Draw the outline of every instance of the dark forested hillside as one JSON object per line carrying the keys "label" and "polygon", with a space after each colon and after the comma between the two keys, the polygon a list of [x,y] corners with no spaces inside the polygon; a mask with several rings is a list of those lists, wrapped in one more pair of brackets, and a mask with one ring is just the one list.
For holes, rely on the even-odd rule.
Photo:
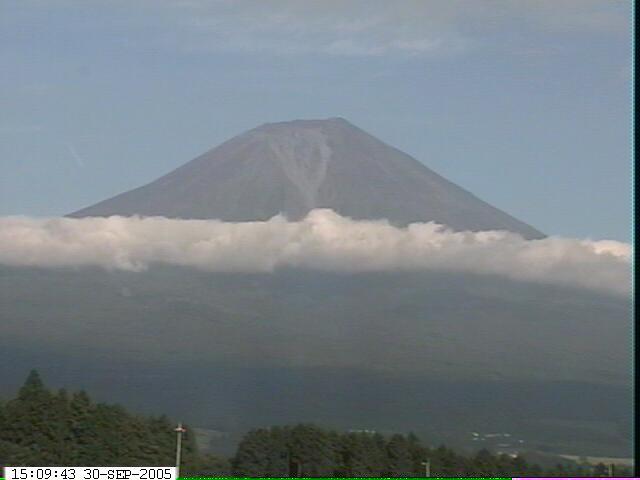
{"label": "dark forested hillside", "polygon": [[[356,431],[339,433],[312,425],[300,424],[292,427],[276,427],[252,430],[245,435],[232,461],[233,473],[238,476],[265,476],[278,477],[290,475],[306,477],[423,477],[428,474],[433,477],[523,477],[552,476],[563,477],[606,476],[610,473],[604,465],[590,466],[573,464],[568,462],[544,469],[537,465],[528,463],[524,457],[504,454],[497,455],[484,448],[471,456],[464,456],[444,446],[434,448],[424,447],[414,434],[385,436],[373,431]],[[628,469],[618,468],[615,474],[621,476],[632,475]]]}
{"label": "dark forested hillside", "polygon": [[[29,375],[16,397],[0,405],[0,465],[25,466],[171,466],[175,464],[175,426],[165,416],[147,417],[133,415],[120,406],[93,402],[84,391],[68,393],[64,389],[54,393],[45,387],[35,369]],[[229,473],[225,461],[216,457],[199,455],[193,437],[188,427],[183,440],[183,474],[188,475],[202,474],[219,475]]]}
{"label": "dark forested hillside", "polygon": [[30,368],[37,368],[52,385],[87,389],[99,401],[121,404],[142,413],[171,415],[198,427],[224,432],[234,439],[225,443],[224,454],[232,454],[241,434],[253,428],[310,421],[339,430],[365,428],[380,431],[415,431],[419,436],[457,448],[474,447],[471,432],[507,432],[525,441],[527,446],[558,454],[616,457],[630,457],[632,396],[629,299],[493,277],[438,272],[343,274],[289,270],[265,274],[224,274],[169,267],[153,267],[147,272],[107,272],[96,269],[48,269],[0,267],[0,375],[4,389],[17,390]]}
{"label": "dark forested hillside", "polygon": [[[567,463],[545,470],[519,456],[492,453],[484,448],[472,456],[463,456],[444,446],[436,448],[425,447],[415,435],[385,435],[372,431],[338,432],[307,424],[251,430],[245,435],[232,459],[199,454],[189,427],[184,437],[182,472],[183,476],[240,476],[373,477],[384,476],[391,477],[424,476],[428,473],[432,476],[606,476],[607,472],[603,464],[594,468]],[[175,441],[174,424],[165,416],[137,416],[119,406],[93,402],[85,392],[50,391],[44,385],[35,369],[29,375],[16,397],[0,405],[0,465],[33,466],[173,466],[175,457]],[[616,476],[630,475],[630,470],[618,469]]]}

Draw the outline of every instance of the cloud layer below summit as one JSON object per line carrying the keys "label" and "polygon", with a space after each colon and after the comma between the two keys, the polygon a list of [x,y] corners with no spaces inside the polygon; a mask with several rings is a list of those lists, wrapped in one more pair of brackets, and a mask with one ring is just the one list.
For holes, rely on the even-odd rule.
{"label": "cloud layer below summit", "polygon": [[403,229],[391,226],[385,221],[357,221],[342,217],[330,210],[317,209],[301,221],[291,222],[280,216],[264,221],[233,223],[214,220],[183,220],[160,217],[54,218],[0,217],[0,265],[52,268],[94,266],[110,269],[141,271],[154,264],[182,266],[217,272],[272,272],[286,267],[350,273],[355,272],[433,270],[499,275],[513,279],[585,288],[605,293],[628,295],[630,290],[631,246],[621,242],[605,240],[598,241],[553,237],[528,241],[517,235],[501,231],[455,232],[435,223],[414,223]]}

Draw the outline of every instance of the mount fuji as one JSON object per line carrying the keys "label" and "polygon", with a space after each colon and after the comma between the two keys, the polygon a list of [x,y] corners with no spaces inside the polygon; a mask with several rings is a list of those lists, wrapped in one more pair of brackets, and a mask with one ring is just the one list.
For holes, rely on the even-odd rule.
{"label": "mount fuji", "polygon": [[152,182],[73,213],[71,217],[131,215],[194,219],[218,219],[228,221],[265,220],[282,213],[291,220],[298,220],[315,208],[329,208],[341,215],[355,219],[387,219],[392,225],[405,226],[410,223],[434,221],[458,231],[505,230],[519,234],[528,239],[544,237],[541,232],[483,201],[437,174],[412,157],[386,144],[341,118],[332,118],[324,120],[302,120],[265,124],[235,137]]}

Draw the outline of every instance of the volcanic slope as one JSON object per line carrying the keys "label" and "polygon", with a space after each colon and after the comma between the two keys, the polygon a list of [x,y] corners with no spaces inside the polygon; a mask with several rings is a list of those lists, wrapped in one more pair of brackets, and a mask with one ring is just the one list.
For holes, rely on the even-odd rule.
{"label": "volcanic slope", "polygon": [[341,118],[322,120],[300,120],[262,125],[227,141],[171,172],[150,183],[70,214],[71,217],[134,215],[192,219],[219,219],[227,221],[265,220],[282,213],[292,220],[298,220],[315,208],[331,208],[341,215],[357,219],[387,219],[392,225],[405,226],[410,223],[432,221],[446,225],[457,231],[505,230],[520,234],[527,239],[542,238],[544,234],[483,201],[437,174],[412,157],[386,144]]}

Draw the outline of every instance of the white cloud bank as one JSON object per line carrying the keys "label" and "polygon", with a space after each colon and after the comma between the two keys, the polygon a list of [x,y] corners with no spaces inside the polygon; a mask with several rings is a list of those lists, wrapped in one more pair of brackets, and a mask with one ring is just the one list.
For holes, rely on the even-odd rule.
{"label": "white cloud bank", "polygon": [[502,275],[512,279],[581,287],[601,292],[628,295],[630,291],[631,246],[627,244],[610,240],[596,241],[551,237],[540,240],[527,241],[515,234],[499,231],[473,232],[453,232],[435,223],[416,223],[404,228],[391,227],[386,221],[356,221],[342,217],[330,210],[318,209],[299,222],[291,222],[280,216],[264,221],[235,223],[212,220],[182,220],[159,217],[59,218],[36,219],[25,217],[0,217],[0,264],[15,266],[58,267],[98,266],[108,269],[141,271],[153,264],[178,265],[219,272],[269,272],[285,267],[292,267],[341,272],[438,270]]}

